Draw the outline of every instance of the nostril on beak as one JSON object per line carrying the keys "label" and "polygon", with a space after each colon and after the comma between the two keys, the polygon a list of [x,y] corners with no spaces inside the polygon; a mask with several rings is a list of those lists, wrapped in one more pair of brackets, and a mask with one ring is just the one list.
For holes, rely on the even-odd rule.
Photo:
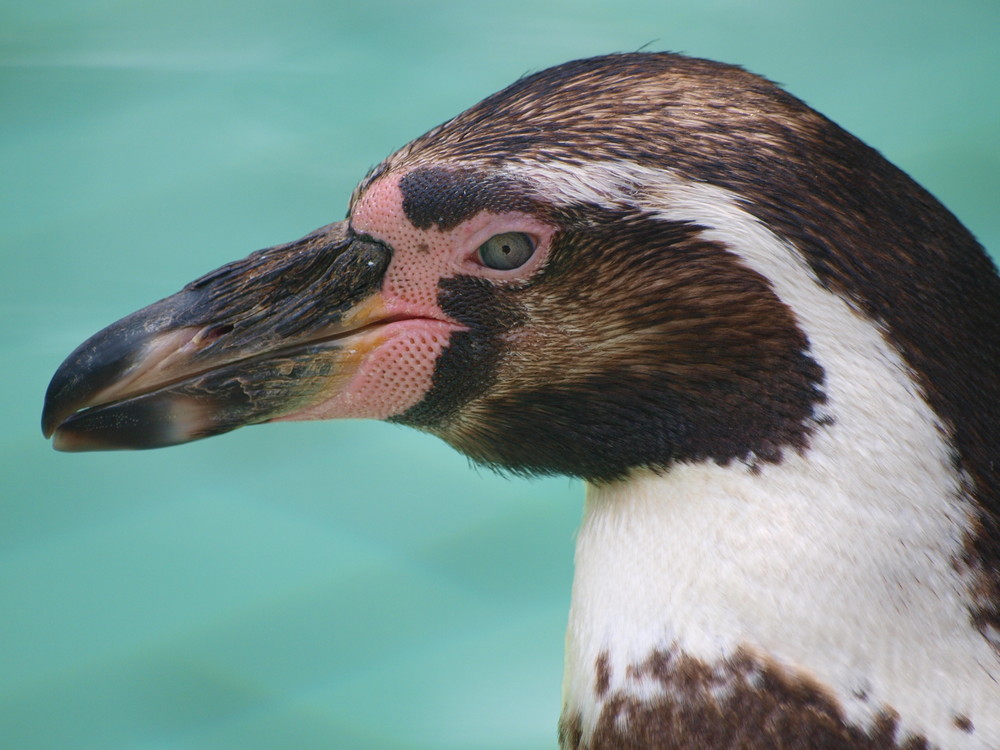
{"label": "nostril on beak", "polygon": [[197,341],[201,346],[205,347],[209,346],[219,339],[224,337],[234,330],[234,326],[230,324],[220,324],[206,329],[198,336]]}

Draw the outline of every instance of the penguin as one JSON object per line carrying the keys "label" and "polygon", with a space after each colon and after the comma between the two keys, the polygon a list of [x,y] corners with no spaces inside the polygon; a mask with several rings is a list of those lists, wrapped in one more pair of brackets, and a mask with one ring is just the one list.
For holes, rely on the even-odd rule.
{"label": "penguin", "polygon": [[938,748],[950,750],[1000,749],[1000,375],[1000,278],[983,248],[946,208],[881,155],[773,83],[735,66],[668,53],[633,53],[573,61],[525,77],[401,148],[373,169],[353,191],[346,219],[224,266],[94,335],[60,365],[46,393],[42,429],[60,451],[163,447],[270,421],[352,417],[387,420],[435,434],[480,464],[515,476],[567,475],[587,482],[567,633],[560,740],[563,750],[702,748]]}

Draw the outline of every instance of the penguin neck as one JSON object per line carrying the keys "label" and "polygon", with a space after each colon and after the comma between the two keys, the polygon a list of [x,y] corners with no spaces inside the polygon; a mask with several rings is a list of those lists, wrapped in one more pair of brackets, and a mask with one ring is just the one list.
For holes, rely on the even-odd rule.
{"label": "penguin neck", "polygon": [[[972,513],[931,410],[902,379],[878,381],[881,400],[845,405],[835,377],[831,385],[832,424],[814,435],[808,451],[787,454],[780,463],[753,467],[707,463],[678,465],[663,475],[642,471],[621,482],[588,486],[583,522],[578,537],[564,685],[564,733],[579,736],[569,747],[629,746],[616,733],[624,725],[645,733],[697,731],[702,747],[713,747],[697,725],[681,730],[676,707],[687,704],[689,719],[706,694],[719,703],[710,716],[717,726],[727,719],[747,725],[745,714],[724,708],[727,697],[740,706],[753,696],[780,704],[782,711],[822,713],[825,721],[812,739],[854,737],[858,742],[843,747],[903,747],[907,741],[949,748],[988,748],[1000,743],[998,651],[970,623],[971,589],[956,565]],[[764,695],[777,689],[802,700]],[[761,748],[782,738],[759,739]]]}
{"label": "penguin neck", "polygon": [[[794,244],[778,236],[747,212],[745,204],[723,189],[621,164],[589,166],[586,185],[594,202],[616,192],[624,179],[643,185],[642,200],[651,216],[698,225],[705,240],[720,244],[769,281],[776,295],[791,311],[809,343],[809,355],[823,368],[825,402],[818,407],[807,446],[788,450],[775,463],[677,463],[661,474],[639,469],[623,480],[589,487],[577,549],[564,681],[563,746],[572,748],[691,747],[993,748],[1000,746],[1000,638],[989,640],[973,621],[977,583],[966,543],[975,536],[978,509],[958,468],[949,426],[933,411],[916,375],[893,344],[885,323],[868,318],[847,298],[819,281]],[[548,169],[544,176],[560,189],[559,176]]]}

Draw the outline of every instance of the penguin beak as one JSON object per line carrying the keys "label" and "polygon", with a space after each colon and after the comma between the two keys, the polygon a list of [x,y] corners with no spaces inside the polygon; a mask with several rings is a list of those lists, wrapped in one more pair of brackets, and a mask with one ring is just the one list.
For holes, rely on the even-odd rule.
{"label": "penguin beak", "polygon": [[264,422],[299,412],[343,388],[377,338],[377,332],[387,317],[379,290],[392,253],[385,244],[352,235],[345,221],[324,227],[295,242],[262,250],[194,281],[178,293],[111,324],[78,347],[57,370],[46,393],[41,429],[58,450],[71,451],[164,447],[219,434],[247,424]]}

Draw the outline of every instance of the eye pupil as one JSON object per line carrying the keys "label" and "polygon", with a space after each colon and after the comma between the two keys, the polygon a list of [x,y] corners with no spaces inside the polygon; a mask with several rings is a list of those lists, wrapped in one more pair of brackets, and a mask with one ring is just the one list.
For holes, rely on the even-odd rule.
{"label": "eye pupil", "polygon": [[510,270],[522,266],[534,253],[534,244],[528,235],[518,232],[511,232],[493,236],[479,247],[478,252],[479,259],[485,266],[498,270]]}

